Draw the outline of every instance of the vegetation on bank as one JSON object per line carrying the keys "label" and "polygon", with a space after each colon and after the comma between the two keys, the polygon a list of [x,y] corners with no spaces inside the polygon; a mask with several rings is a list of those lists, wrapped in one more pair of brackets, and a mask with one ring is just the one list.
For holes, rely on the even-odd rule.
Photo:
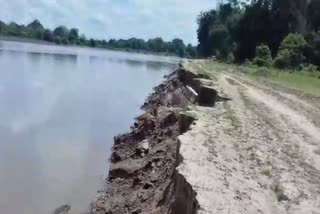
{"label": "vegetation on bank", "polygon": [[[292,0],[288,1],[278,0],[255,0],[247,1],[229,0],[226,2],[220,3],[217,9],[202,12],[197,19],[198,23],[198,28],[197,32],[199,44],[197,48],[198,56],[207,57],[215,56],[217,60],[229,63],[236,63],[257,70],[268,72],[276,78],[282,78],[289,79],[294,77],[300,79],[304,79],[305,84],[311,84],[313,81],[319,84],[320,68],[320,1],[316,0]],[[290,72],[280,73],[289,70]],[[261,69],[255,69],[261,67]]]}
{"label": "vegetation on bank", "polygon": [[206,69],[223,70],[239,74],[240,75],[245,75],[256,80],[278,85],[290,89],[294,89],[306,92],[315,95],[320,96],[320,72],[307,70],[280,69],[273,67],[259,67],[245,64],[228,64],[223,62],[219,62],[210,60],[206,65]]}
{"label": "vegetation on bank", "polygon": [[103,39],[101,40],[91,38],[87,38],[84,34],[79,35],[79,30],[75,28],[68,29],[66,26],[59,26],[52,30],[46,28],[37,20],[35,20],[27,25],[22,25],[12,22],[7,24],[1,21],[0,22],[0,35],[5,36],[12,36],[21,38],[34,39],[50,42],[60,45],[60,44],[67,45],[75,45],[93,47],[111,49],[116,49],[128,51],[149,52],[159,53],[171,55],[176,55],[182,57],[196,57],[197,53],[196,48],[190,44],[185,45],[182,39],[176,38],[169,42],[164,41],[161,37],[150,39],[147,41],[138,38],[122,39],[117,40],[113,39],[107,41]]}

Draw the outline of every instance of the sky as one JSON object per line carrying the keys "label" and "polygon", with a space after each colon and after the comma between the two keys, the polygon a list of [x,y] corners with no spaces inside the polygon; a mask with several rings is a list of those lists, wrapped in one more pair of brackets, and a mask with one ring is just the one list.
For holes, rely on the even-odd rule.
{"label": "sky", "polygon": [[121,38],[126,39],[132,37],[137,37],[145,39],[157,37],[161,37],[167,41],[177,37],[182,39],[187,43],[197,44],[196,30],[197,26],[196,20],[197,16],[201,11],[211,9],[216,6],[216,0],[0,0],[0,20],[7,22],[14,21],[20,24],[26,24],[35,19],[39,19],[44,26],[51,29],[59,25],[64,25],[70,28],[75,27],[88,36],[93,38],[100,39]]}

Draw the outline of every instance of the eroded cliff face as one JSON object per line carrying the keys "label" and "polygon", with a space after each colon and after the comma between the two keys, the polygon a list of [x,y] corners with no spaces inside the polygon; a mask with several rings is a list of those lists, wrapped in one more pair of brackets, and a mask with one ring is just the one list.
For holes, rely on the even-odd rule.
{"label": "eroded cliff face", "polygon": [[177,137],[189,130],[190,125],[195,122],[195,118],[187,110],[188,105],[199,104],[207,106],[213,106],[217,95],[215,90],[201,84],[201,78],[208,78],[188,70],[181,65],[178,70],[169,75],[163,83],[156,87],[154,93],[150,95],[142,107],[146,112],[137,118],[129,133],[115,137],[108,178],[107,179],[107,188],[92,205],[90,213],[127,214],[125,213],[136,214],[142,213],[149,214],[158,214],[162,213],[179,214],[196,214],[199,207],[196,198],[196,194],[192,187],[180,173],[176,170],[182,160],[180,153],[180,142]]}

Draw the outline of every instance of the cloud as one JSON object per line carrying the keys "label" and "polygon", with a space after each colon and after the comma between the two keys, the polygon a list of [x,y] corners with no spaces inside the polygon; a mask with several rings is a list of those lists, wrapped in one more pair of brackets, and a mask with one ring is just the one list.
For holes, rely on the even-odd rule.
{"label": "cloud", "polygon": [[160,0],[156,1],[150,0],[9,0],[0,0],[1,10],[0,19],[7,22],[12,21],[26,24],[36,18],[40,20],[44,25],[53,28],[59,25],[65,25],[68,27],[76,27],[80,29],[80,32],[86,34],[87,36],[101,39],[138,37],[146,39],[160,36],[166,40],[170,40],[176,37],[182,38],[187,43],[197,44],[196,35],[196,18],[200,11],[214,8],[216,4],[214,0]]}

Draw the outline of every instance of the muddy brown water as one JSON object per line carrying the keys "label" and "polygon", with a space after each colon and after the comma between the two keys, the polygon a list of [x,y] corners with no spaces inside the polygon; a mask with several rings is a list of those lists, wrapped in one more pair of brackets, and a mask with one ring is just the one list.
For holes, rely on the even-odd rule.
{"label": "muddy brown water", "polygon": [[0,46],[0,198],[0,213],[9,213],[40,214],[49,213],[61,205],[68,204],[72,205],[72,213],[78,213],[86,209],[96,196],[97,191],[103,187],[104,179],[108,170],[108,159],[113,141],[113,136],[126,131],[132,122],[134,117],[140,113],[139,107],[150,92],[162,79],[162,77],[175,69],[179,60],[178,58],[116,52],[86,48],[64,47],[1,41]]}

